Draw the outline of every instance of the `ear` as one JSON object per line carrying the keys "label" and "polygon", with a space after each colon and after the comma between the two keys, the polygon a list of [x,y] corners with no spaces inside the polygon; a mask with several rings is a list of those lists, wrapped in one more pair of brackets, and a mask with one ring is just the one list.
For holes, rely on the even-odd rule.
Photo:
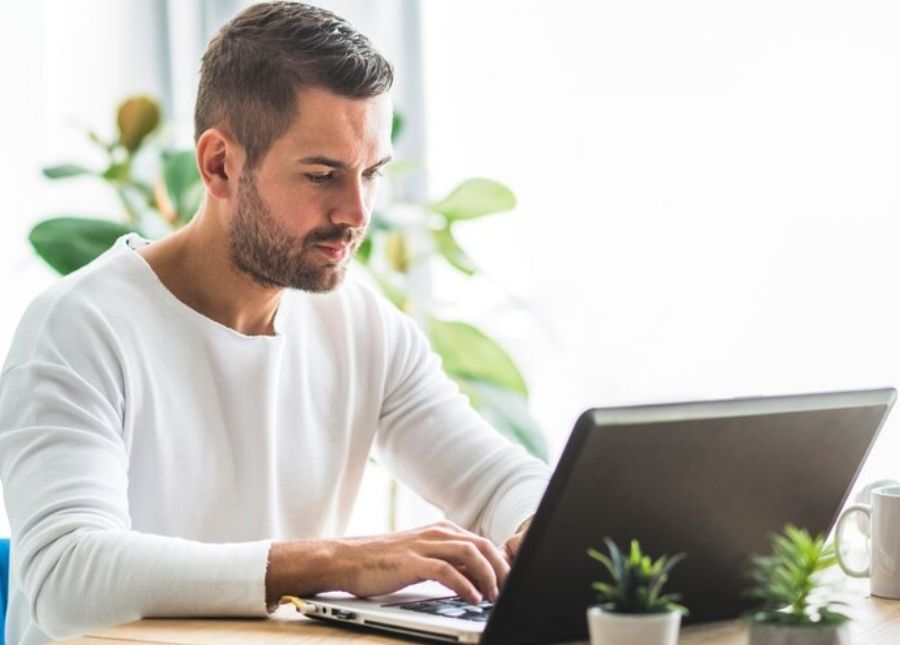
{"label": "ear", "polygon": [[201,134],[196,145],[196,155],[199,172],[208,192],[212,197],[220,199],[230,199],[237,195],[238,183],[244,159],[243,150],[227,132],[220,128],[210,128]]}

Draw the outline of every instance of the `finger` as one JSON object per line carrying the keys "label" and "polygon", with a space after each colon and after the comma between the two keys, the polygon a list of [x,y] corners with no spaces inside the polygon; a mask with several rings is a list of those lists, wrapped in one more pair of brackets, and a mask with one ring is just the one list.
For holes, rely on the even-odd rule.
{"label": "finger", "polygon": [[501,550],[488,539],[478,537],[474,542],[479,549],[492,566],[497,580],[498,586],[503,586],[509,573],[510,568],[509,561]]}
{"label": "finger", "polygon": [[444,519],[426,526],[421,527],[418,531],[428,537],[432,537],[438,539],[454,538],[463,535],[474,535],[451,521]]}
{"label": "finger", "polygon": [[483,595],[492,600],[496,599],[499,588],[496,574],[491,563],[473,542],[461,540],[449,540],[428,543],[423,554],[433,558],[438,558],[464,569],[466,574],[476,585]]}
{"label": "finger", "polygon": [[507,562],[511,564],[515,556],[515,554],[512,550],[510,546],[509,541],[503,545],[503,551],[505,559],[506,557]]}
{"label": "finger", "polygon": [[494,571],[494,575],[497,581],[498,587],[504,584],[509,572],[509,560],[500,549],[489,540],[463,528],[448,520],[442,520],[427,528],[428,537],[433,539],[442,540],[449,538],[462,538],[474,544],[486,559]]}
{"label": "finger", "polygon": [[504,545],[504,552],[509,563],[515,558],[519,550],[525,534],[519,533],[508,539]]}
{"label": "finger", "polygon": [[434,580],[453,590],[459,596],[471,604],[479,604],[482,600],[482,595],[471,581],[445,560],[433,558],[420,558],[418,565],[422,576],[427,579]]}

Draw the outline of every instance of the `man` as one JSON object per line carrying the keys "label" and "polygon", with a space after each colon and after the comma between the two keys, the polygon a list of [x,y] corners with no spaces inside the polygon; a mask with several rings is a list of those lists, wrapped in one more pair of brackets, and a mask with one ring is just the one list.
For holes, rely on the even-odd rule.
{"label": "man", "polygon": [[[13,534],[13,560],[8,634],[11,642],[29,645],[147,616],[262,615],[283,596],[342,590],[363,596],[383,594],[424,579],[437,579],[471,602],[496,596],[549,475],[545,467],[485,425],[446,377],[414,323],[352,279],[338,287],[369,220],[382,168],[390,159],[392,69],[364,37],[330,12],[299,4],[278,2],[253,6],[220,30],[204,56],[196,108],[196,156],[206,191],[206,203],[188,226],[156,243],[128,235],[91,265],[63,279],[33,302],[20,323],[0,380],[0,467]],[[393,472],[446,512],[450,521],[386,536],[342,538],[366,461],[372,448]]]}

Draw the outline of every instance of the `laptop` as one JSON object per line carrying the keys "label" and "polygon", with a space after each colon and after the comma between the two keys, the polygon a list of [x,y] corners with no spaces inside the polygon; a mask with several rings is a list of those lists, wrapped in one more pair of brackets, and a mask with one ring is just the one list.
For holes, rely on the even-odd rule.
{"label": "laptop", "polygon": [[621,546],[636,538],[651,556],[684,552],[688,557],[673,570],[667,589],[679,592],[690,611],[685,624],[734,618],[753,606],[743,592],[750,584],[746,576],[751,555],[769,552],[771,534],[792,523],[815,534],[829,532],[895,399],[897,390],[888,389],[597,409],[586,410],[577,421],[497,602],[471,606],[437,583],[423,583],[386,596],[363,599],[336,592],[303,599],[311,616],[328,621],[378,629],[429,641],[498,644],[552,643],[587,639],[586,608],[596,602],[591,583],[603,576],[600,566],[586,555],[588,547],[603,548],[603,538],[609,536]]}

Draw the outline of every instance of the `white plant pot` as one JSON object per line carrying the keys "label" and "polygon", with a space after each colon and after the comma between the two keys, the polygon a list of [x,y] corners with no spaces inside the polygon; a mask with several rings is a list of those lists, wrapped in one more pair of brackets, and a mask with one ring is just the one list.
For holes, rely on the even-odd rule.
{"label": "white plant pot", "polygon": [[607,611],[598,606],[588,607],[587,614],[591,645],[677,645],[681,616],[680,612],[670,612],[654,614],[623,614]]}
{"label": "white plant pot", "polygon": [[823,626],[815,625],[787,625],[751,622],[749,641],[749,645],[850,645],[851,641],[848,624]]}

